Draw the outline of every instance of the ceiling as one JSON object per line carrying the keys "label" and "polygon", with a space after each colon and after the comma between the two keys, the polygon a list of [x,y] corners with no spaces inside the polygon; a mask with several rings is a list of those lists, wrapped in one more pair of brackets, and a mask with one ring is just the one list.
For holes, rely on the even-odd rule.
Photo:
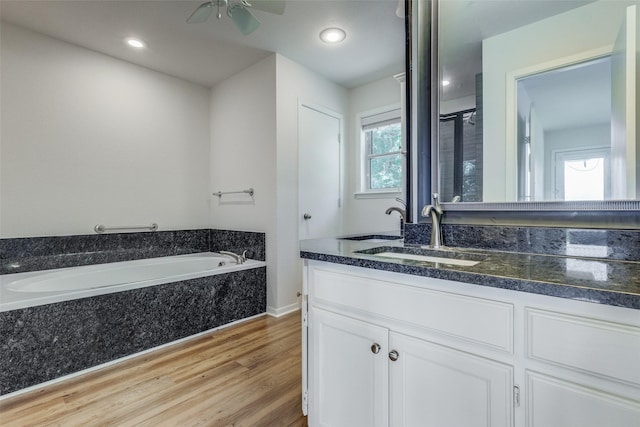
{"label": "ceiling", "polygon": [[565,67],[520,79],[518,83],[518,96],[521,96],[521,90],[524,90],[535,108],[536,113],[543,128],[547,131],[576,128],[585,126],[609,124],[611,119],[611,83],[612,77],[610,56],[600,59],[572,66]]}
{"label": "ceiling", "polygon": [[[213,13],[207,22],[199,24],[187,24],[186,19],[204,0],[149,0],[143,1],[119,0],[0,0],[0,16],[3,20],[49,36],[209,87],[276,52],[310,69],[347,88],[351,88],[404,71],[404,21],[395,15],[399,0],[288,0],[284,15],[276,15],[257,10],[252,11],[261,23],[261,27],[245,37],[225,14],[219,21]],[[333,26],[342,27],[348,35],[343,43],[331,46],[321,42],[318,36],[322,29]],[[136,37],[145,41],[149,47],[143,50],[133,50],[124,43],[126,37]]]}
{"label": "ceiling", "polygon": [[450,85],[443,89],[441,99],[445,101],[475,95],[475,76],[482,71],[482,40],[567,11],[590,3],[595,0],[565,0],[561,1],[535,0],[453,0],[440,3],[439,44],[440,63],[442,77],[450,81]]}

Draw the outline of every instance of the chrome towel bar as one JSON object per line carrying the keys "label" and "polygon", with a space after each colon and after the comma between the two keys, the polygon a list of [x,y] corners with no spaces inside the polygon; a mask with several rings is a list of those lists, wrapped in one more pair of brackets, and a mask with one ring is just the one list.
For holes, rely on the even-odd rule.
{"label": "chrome towel bar", "polygon": [[137,226],[122,226],[108,227],[104,225],[100,224],[96,225],[94,229],[96,233],[103,233],[107,231],[128,230],[147,229],[151,231],[158,231],[158,223],[153,223],[149,225]]}
{"label": "chrome towel bar", "polygon": [[219,198],[226,194],[241,194],[243,193],[248,194],[252,197],[254,194],[254,189],[252,188],[250,188],[246,190],[236,191],[223,192],[219,191],[215,193],[212,194],[219,197]]}

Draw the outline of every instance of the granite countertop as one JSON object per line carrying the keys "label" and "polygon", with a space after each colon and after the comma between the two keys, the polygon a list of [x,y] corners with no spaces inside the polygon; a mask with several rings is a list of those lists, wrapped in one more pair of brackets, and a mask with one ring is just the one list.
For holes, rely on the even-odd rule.
{"label": "granite countertop", "polygon": [[[427,246],[406,244],[401,240],[388,240],[393,236],[388,233],[380,233],[371,240],[349,240],[358,237],[304,240],[300,242],[300,254],[301,258],[441,279],[584,301],[636,309],[640,309],[640,261],[622,261],[600,258],[577,257],[509,252],[502,251],[443,247],[439,253],[425,251]],[[479,261],[476,265],[469,266],[381,257],[374,255],[382,251],[410,253]]]}

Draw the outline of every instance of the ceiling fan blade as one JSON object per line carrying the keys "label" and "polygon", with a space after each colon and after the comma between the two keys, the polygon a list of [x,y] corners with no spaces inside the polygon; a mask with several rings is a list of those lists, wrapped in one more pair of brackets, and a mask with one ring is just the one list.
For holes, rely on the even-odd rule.
{"label": "ceiling fan blade", "polygon": [[286,4],[286,0],[248,0],[248,1],[252,8],[263,11],[280,15],[284,14]]}
{"label": "ceiling fan blade", "polygon": [[248,10],[243,6],[235,4],[228,8],[227,14],[233,21],[243,34],[247,35],[256,30],[260,25],[260,23],[256,17]]}
{"label": "ceiling fan blade", "polygon": [[207,2],[200,5],[192,14],[187,20],[188,23],[201,23],[207,21],[211,14],[213,10],[213,6],[212,2]]}

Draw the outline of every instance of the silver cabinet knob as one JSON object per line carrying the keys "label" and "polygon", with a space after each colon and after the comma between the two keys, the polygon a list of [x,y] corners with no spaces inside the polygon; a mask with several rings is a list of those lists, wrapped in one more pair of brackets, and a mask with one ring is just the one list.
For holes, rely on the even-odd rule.
{"label": "silver cabinet knob", "polygon": [[389,359],[392,361],[397,361],[399,357],[399,353],[395,350],[392,350],[389,354]]}
{"label": "silver cabinet knob", "polygon": [[375,343],[371,345],[371,349],[372,353],[377,354],[378,354],[381,348],[381,346],[377,343]]}
{"label": "silver cabinet knob", "polygon": [[312,217],[309,213],[305,213],[303,216],[304,219],[307,220],[311,219]]}

